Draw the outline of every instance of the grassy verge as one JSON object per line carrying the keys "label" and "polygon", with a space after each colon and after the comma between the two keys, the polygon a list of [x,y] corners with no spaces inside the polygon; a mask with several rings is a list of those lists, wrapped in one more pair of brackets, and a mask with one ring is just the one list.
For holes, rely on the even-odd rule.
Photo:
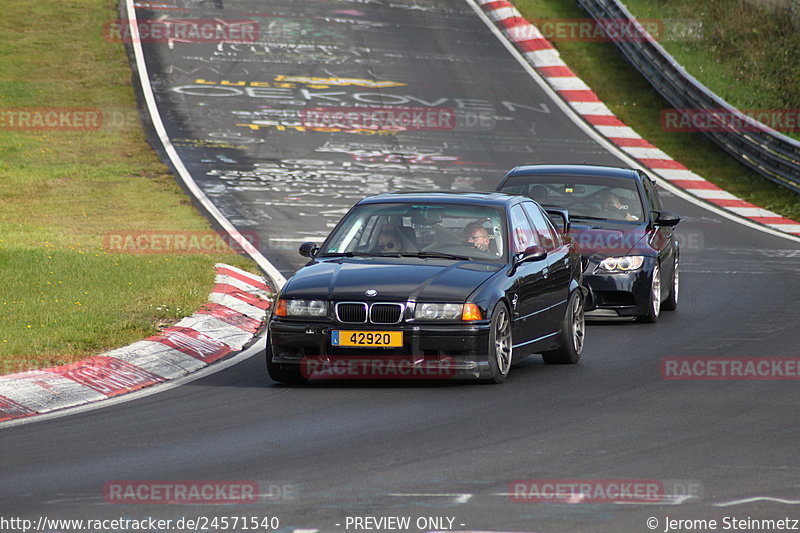
{"label": "grassy verge", "polygon": [[[149,336],[203,305],[213,284],[213,263],[227,262],[257,273],[256,264],[233,253],[171,254],[111,254],[103,245],[107,236],[131,231],[176,233],[209,231],[208,222],[200,216],[146,143],[136,111],[129,67],[121,44],[107,42],[103,37],[103,24],[116,19],[115,0],[81,0],[43,5],[22,0],[5,1],[0,26],[0,189],[0,270],[4,274],[0,292],[0,374],[69,362]],[[36,108],[93,109],[103,114],[102,125],[98,129],[68,130],[60,126],[51,129],[21,130],[10,126],[11,112]]]}
{"label": "grassy verge", "polygon": [[[688,0],[674,0],[670,2],[655,0],[625,0],[626,7],[638,18],[665,21],[665,34],[660,43],[687,71],[714,92],[734,106],[745,111],[753,109],[797,109],[800,105],[800,29],[789,17],[787,12],[778,10],[771,12],[742,0],[707,0],[701,4]],[[800,139],[800,132],[782,131],[787,135]]]}
{"label": "grassy verge", "polygon": [[[624,58],[612,43],[554,39],[553,43],[566,63],[588,84],[618,117],[641,135],[692,170],[724,189],[754,204],[800,221],[800,196],[767,180],[736,161],[701,133],[664,131],[660,124],[660,112],[671,107]],[[514,0],[515,4],[527,19],[552,19],[567,20],[584,19],[589,16],[572,0]],[[768,38],[764,40],[776,52],[781,44]],[[636,0],[655,5],[668,5],[657,0]],[[753,93],[752,100],[760,102],[758,93]],[[769,107],[766,103],[751,107]],[[722,54],[736,52],[722,50]]]}

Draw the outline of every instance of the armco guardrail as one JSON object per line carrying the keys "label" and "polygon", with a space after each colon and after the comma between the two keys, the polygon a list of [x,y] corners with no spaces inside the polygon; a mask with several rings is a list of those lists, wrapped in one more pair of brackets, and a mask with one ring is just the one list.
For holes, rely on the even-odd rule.
{"label": "armco guardrail", "polygon": [[[718,116],[726,118],[717,122],[717,126],[705,129],[704,133],[734,157],[772,181],[800,193],[800,143],[754,120],[727,103],[685,71],[641,26],[622,3],[617,0],[576,0],[602,27],[605,20],[617,27],[624,26],[626,32],[612,32],[615,36],[609,36],[631,64],[638,69],[658,92],[678,110],[689,110],[694,113],[707,113],[708,117]],[[746,125],[735,129],[732,124]]]}

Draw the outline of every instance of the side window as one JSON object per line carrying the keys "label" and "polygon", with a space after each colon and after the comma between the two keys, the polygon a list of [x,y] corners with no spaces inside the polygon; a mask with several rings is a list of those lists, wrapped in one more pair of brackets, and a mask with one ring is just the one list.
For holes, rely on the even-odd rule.
{"label": "side window", "polygon": [[643,182],[646,193],[648,205],[648,209],[652,211],[662,211],[662,206],[657,191],[653,182],[648,177],[644,177],[642,181]]}
{"label": "side window", "polygon": [[512,241],[514,253],[518,253],[522,252],[531,246],[537,245],[538,241],[537,236],[534,232],[521,206],[518,204],[512,207],[510,212],[511,218],[511,227]]}
{"label": "side window", "polygon": [[522,204],[523,208],[534,225],[539,241],[544,248],[549,251],[553,250],[561,245],[561,239],[546,214],[536,205],[530,202],[526,202]]}
{"label": "side window", "polygon": [[553,249],[557,248],[563,245],[563,241],[560,234],[553,223],[549,216],[540,208],[540,211],[542,214],[552,239],[553,243]]}

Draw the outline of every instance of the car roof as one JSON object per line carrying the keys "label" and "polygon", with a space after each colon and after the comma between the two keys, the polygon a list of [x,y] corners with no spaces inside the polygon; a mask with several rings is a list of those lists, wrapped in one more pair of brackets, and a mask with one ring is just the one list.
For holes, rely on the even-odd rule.
{"label": "car roof", "polygon": [[422,202],[443,203],[467,205],[494,205],[498,206],[529,199],[520,195],[497,192],[453,191],[396,191],[387,193],[383,193],[365,198],[358,202],[359,205],[364,204],[402,202]]}
{"label": "car roof", "polygon": [[597,165],[579,164],[534,164],[518,166],[509,171],[506,177],[531,175],[573,175],[606,177],[636,180],[639,176],[638,171],[632,168]]}

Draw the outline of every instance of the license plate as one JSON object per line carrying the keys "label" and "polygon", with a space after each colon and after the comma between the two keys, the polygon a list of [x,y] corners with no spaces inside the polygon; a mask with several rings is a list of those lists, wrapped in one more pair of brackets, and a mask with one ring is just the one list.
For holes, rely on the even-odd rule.
{"label": "license plate", "polygon": [[334,330],[332,333],[332,346],[355,347],[402,347],[403,343],[403,331],[350,331]]}

